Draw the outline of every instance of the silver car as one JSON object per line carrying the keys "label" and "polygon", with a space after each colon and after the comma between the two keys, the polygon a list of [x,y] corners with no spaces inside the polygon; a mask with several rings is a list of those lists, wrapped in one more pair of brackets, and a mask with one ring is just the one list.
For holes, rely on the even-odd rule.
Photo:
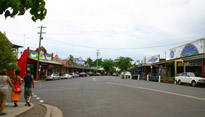
{"label": "silver car", "polygon": [[54,73],[46,77],[46,80],[56,80],[56,79],[60,80],[60,76],[58,74]]}
{"label": "silver car", "polygon": [[59,78],[64,79],[71,79],[72,77],[72,75],[68,74],[64,74]]}

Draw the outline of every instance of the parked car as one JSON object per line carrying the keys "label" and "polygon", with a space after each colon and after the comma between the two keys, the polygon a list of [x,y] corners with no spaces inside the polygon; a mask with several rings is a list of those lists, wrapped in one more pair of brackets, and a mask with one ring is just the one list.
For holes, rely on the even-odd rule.
{"label": "parked car", "polygon": [[45,80],[54,80],[58,79],[59,81],[60,77],[59,74],[53,73],[45,78],[47,79]]}
{"label": "parked car", "polygon": [[113,76],[118,76],[118,74],[117,73],[113,73]]}
{"label": "parked car", "polygon": [[95,74],[92,72],[88,72],[89,77],[90,76],[93,76]]}
{"label": "parked car", "polygon": [[79,77],[79,75],[73,72],[74,73],[69,74],[73,77],[71,78],[75,78]]}
{"label": "parked car", "polygon": [[178,74],[175,78],[175,84],[180,84],[180,85],[184,83],[189,84],[194,87],[200,84],[201,84],[205,85],[205,79],[200,77],[196,77],[194,73],[192,72],[186,72]]}
{"label": "parked car", "polygon": [[79,77],[86,77],[88,75],[84,72],[80,72]]}
{"label": "parked car", "polygon": [[94,75],[97,76],[101,76],[101,73],[98,72]]}
{"label": "parked car", "polygon": [[72,77],[72,75],[68,74],[64,74],[59,78],[64,79],[71,79]]}

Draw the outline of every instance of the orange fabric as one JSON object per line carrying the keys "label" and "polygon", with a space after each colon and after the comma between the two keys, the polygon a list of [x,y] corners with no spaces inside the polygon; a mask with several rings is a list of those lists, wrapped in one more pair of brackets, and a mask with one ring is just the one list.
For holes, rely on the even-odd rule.
{"label": "orange fabric", "polygon": [[[14,103],[15,100],[15,102],[19,101],[21,97],[21,93],[15,93],[12,89],[11,94],[11,99]],[[14,85],[20,85],[21,87],[21,78],[19,76],[15,76],[12,78]]]}
{"label": "orange fabric", "polygon": [[14,101],[17,102],[19,101],[21,97],[21,93],[15,93],[12,89],[11,94],[11,99],[13,103]]}

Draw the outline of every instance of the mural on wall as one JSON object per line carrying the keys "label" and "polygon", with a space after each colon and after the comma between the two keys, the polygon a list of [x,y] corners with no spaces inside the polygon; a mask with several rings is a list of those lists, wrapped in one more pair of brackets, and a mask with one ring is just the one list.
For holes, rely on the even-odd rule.
{"label": "mural on wall", "polygon": [[88,67],[88,63],[87,65],[84,60],[81,59],[83,58],[71,58],[73,59],[69,59],[67,62],[67,65],[70,66],[75,66],[84,67],[82,66],[87,67]]}
{"label": "mural on wall", "polygon": [[[52,56],[51,54],[47,54],[43,51],[40,50],[40,54],[39,59],[42,60],[51,60]],[[29,58],[36,59],[38,59],[38,52],[31,50],[29,50]]]}
{"label": "mural on wall", "polygon": [[204,53],[204,43],[203,45],[204,39],[199,39],[201,40],[198,40],[188,44],[174,48],[169,50],[170,52],[170,58],[172,59],[188,56],[195,55]]}
{"label": "mural on wall", "polygon": [[147,63],[154,63],[159,62],[160,56],[161,55],[157,55],[150,57],[146,59]]}
{"label": "mural on wall", "polygon": [[181,56],[187,56],[194,55],[198,54],[198,50],[197,49],[194,45],[190,44],[189,44],[185,46],[181,53]]}

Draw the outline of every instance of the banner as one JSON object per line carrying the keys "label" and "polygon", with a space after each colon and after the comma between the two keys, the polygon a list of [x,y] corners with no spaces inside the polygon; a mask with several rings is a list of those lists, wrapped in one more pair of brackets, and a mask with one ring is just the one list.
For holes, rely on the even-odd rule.
{"label": "banner", "polygon": [[200,54],[204,53],[204,45],[203,43],[204,39],[200,39],[200,40],[195,41],[191,43],[177,47],[169,50],[170,52],[170,59],[173,59],[183,57],[194,55]]}
{"label": "banner", "polygon": [[150,57],[146,58],[146,63],[154,63],[159,62],[160,56],[161,55],[157,55]]}
{"label": "banner", "polygon": [[[41,51],[40,50],[40,54],[39,59],[42,60],[51,60],[52,56],[51,54],[45,54],[45,52]],[[36,59],[38,59],[38,52],[31,50],[29,50],[29,58]]]}

